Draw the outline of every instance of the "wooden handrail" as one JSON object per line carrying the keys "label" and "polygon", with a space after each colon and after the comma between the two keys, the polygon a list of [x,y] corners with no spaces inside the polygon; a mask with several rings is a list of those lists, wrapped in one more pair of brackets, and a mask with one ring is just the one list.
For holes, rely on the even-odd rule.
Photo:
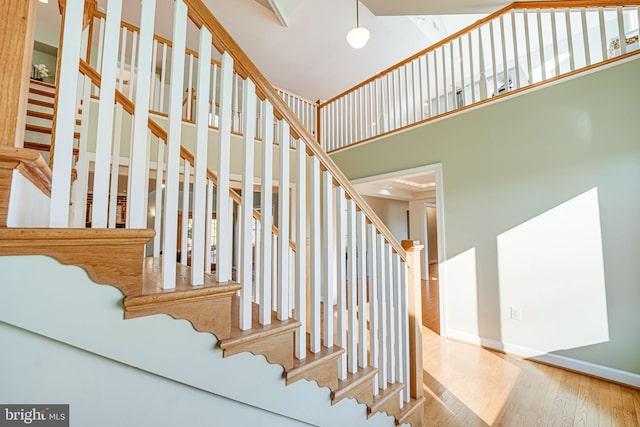
{"label": "wooden handrail", "polygon": [[[127,29],[132,32],[139,33],[140,28],[123,20],[121,20],[121,28],[123,27]],[[159,43],[164,44],[171,48],[173,47],[171,41],[161,36],[154,34],[154,40],[158,41]],[[94,10],[93,17],[100,19],[106,19],[106,13],[98,10]],[[198,52],[188,48],[186,48],[185,51],[187,55],[192,55],[196,58],[198,58]],[[213,59],[212,58],[211,63],[216,65],[221,66],[220,62]]]}
{"label": "wooden handrail", "polygon": [[[79,69],[80,73],[91,79],[92,83],[99,88],[101,85],[101,77],[98,72],[85,61],[80,59]],[[116,89],[115,102],[121,105],[127,113],[133,115],[135,108],[134,103],[123,93]],[[148,126],[153,135],[167,143],[167,133],[154,119],[148,118]],[[180,146],[180,157],[186,160],[191,164],[195,164],[195,157],[190,151],[183,146]],[[229,193],[232,198],[237,204],[241,204],[242,200],[242,196],[235,191],[234,189],[230,188]],[[207,176],[217,187],[217,176],[215,172],[207,168]],[[253,211],[253,217],[259,221],[261,217],[260,212],[255,209]],[[294,252],[296,251],[296,243],[290,240],[289,245]],[[279,232],[278,229],[274,224],[271,231],[277,236]]]}
{"label": "wooden handrail", "polygon": [[15,166],[20,172],[26,178],[46,195],[51,197],[51,191],[52,175],[51,170],[40,154],[36,150],[0,145],[0,163],[10,163],[14,162]]}
{"label": "wooden handrail", "polygon": [[248,76],[254,82],[258,96],[269,101],[274,109],[274,115],[279,119],[284,119],[289,123],[291,135],[305,143],[308,153],[316,157],[319,161],[322,168],[331,172],[336,183],[344,188],[346,193],[356,204],[378,231],[399,255],[403,261],[407,261],[406,252],[387,227],[380,219],[339,168],[328,155],[319,145],[311,134],[304,126],[256,66],[244,52],[201,0],[183,0],[188,7],[188,16],[200,29],[203,25],[214,35],[213,44],[220,53],[227,52],[234,60],[234,67],[240,76]]}
{"label": "wooden handrail", "polygon": [[412,61],[474,30],[500,16],[512,10],[531,9],[591,8],[596,7],[627,6],[633,6],[640,5],[640,0],[571,0],[569,1],[547,1],[525,2],[515,2],[502,8],[495,12],[481,19],[436,43],[420,51],[365,80],[349,89],[320,104],[319,109],[353,92]]}

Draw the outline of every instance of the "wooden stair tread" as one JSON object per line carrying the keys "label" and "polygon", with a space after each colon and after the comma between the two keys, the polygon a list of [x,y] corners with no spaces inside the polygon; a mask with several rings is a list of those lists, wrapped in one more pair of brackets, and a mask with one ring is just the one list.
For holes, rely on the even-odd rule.
{"label": "wooden stair tread", "polygon": [[412,399],[407,403],[405,402],[403,407],[398,418],[396,418],[396,425],[408,424],[414,427],[421,427],[423,423],[424,413],[423,414],[424,408],[425,399],[422,395],[419,399]]}
{"label": "wooden stair tread", "polygon": [[30,98],[28,100],[28,104],[31,104],[49,108],[53,109],[54,107],[54,103],[52,102],[44,101],[36,99]]}
{"label": "wooden stair tread", "polygon": [[[378,412],[385,412],[391,416],[399,417],[400,410],[399,403],[400,393],[404,388],[404,384],[398,382],[388,385],[386,389],[380,389],[378,395],[374,396],[373,403],[369,408],[368,412],[370,418]],[[397,401],[392,400],[397,398]]]}
{"label": "wooden stair tread", "polygon": [[[373,380],[374,376],[378,373],[378,369],[372,366],[368,366],[365,368],[358,368],[358,371],[354,373],[348,373],[346,378],[338,382],[338,387],[331,395],[333,405],[337,403],[341,400],[348,397],[356,398],[356,400],[360,401],[357,396],[358,394],[357,390]],[[373,395],[373,385],[370,390],[371,398]],[[363,401],[362,403],[367,403]]]}
{"label": "wooden stair tread", "polygon": [[[52,128],[50,127],[36,125],[28,123],[27,123],[25,127],[25,130],[39,133],[48,134],[52,134]],[[79,132],[74,132],[74,139],[78,139],[80,136]]]}
{"label": "wooden stair tread", "polygon": [[128,295],[125,299],[125,308],[130,309],[141,305],[165,303],[187,299],[208,297],[216,295],[230,295],[240,289],[241,285],[235,282],[219,283],[215,280],[215,275],[205,274],[205,285],[194,287],[190,285],[190,267],[177,264],[176,271],[176,287],[173,289],[162,289],[162,258],[157,258],[147,257],[144,264],[142,289],[139,294]]}
{"label": "wooden stair tread", "polygon": [[32,84],[39,85],[45,87],[50,88],[55,90],[55,85],[41,81],[36,80],[34,79],[30,79],[30,83]]}
{"label": "wooden stair tread", "polygon": [[271,325],[261,325],[259,322],[259,306],[256,304],[252,304],[252,327],[244,331],[239,328],[239,306],[240,302],[238,297],[235,295],[232,301],[231,334],[229,338],[219,341],[218,346],[224,350],[232,347],[238,345],[259,339],[265,337],[279,334],[288,331],[292,331],[298,328],[301,324],[300,322],[291,318],[281,321],[277,319],[277,312],[271,311]]}
{"label": "wooden stair tread", "polygon": [[29,93],[42,96],[53,98],[55,97],[55,92],[51,91],[43,90],[32,87],[29,88]]}
{"label": "wooden stair tread", "polygon": [[337,359],[342,356],[345,352],[343,348],[335,346],[329,348],[323,346],[318,353],[313,353],[307,350],[305,359],[294,359],[293,366],[291,369],[286,369],[284,373],[287,385],[291,384],[301,379],[306,379],[310,381],[316,381],[320,387],[328,387],[332,390],[336,389],[338,384],[338,370]]}
{"label": "wooden stair tread", "polygon": [[53,120],[53,114],[51,113],[42,112],[38,111],[31,110],[27,110],[27,116],[47,120]]}

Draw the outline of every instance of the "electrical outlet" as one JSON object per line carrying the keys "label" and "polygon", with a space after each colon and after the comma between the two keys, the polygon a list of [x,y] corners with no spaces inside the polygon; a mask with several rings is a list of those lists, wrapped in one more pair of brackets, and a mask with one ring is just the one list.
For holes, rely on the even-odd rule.
{"label": "electrical outlet", "polygon": [[510,315],[511,319],[517,321],[521,321],[522,319],[522,309],[519,307],[513,307],[513,305],[510,309]]}

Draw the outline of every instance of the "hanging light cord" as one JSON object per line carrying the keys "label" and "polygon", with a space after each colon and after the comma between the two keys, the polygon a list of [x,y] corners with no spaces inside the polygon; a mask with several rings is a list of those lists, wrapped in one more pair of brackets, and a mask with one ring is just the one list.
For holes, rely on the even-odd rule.
{"label": "hanging light cord", "polygon": [[359,24],[359,0],[356,0],[356,23],[357,23],[356,27],[360,27]]}

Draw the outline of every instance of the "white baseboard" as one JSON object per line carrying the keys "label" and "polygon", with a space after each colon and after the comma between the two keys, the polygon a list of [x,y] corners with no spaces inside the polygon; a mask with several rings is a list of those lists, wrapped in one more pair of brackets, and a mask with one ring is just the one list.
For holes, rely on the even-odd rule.
{"label": "white baseboard", "polygon": [[496,350],[543,363],[601,378],[618,383],[625,384],[633,387],[640,388],[640,374],[634,373],[613,368],[564,356],[549,353],[545,353],[524,347],[504,343],[500,341],[485,338],[464,332],[452,330],[448,330],[446,336],[447,337]]}

